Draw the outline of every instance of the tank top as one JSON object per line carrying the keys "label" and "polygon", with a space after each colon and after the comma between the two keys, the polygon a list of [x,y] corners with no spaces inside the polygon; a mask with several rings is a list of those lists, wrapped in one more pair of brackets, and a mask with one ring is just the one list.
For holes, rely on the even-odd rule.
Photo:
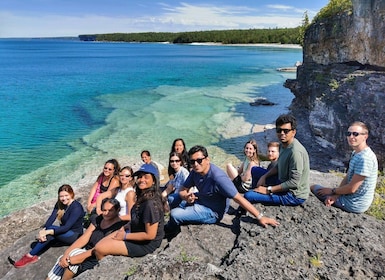
{"label": "tank top", "polygon": [[125,199],[126,195],[129,191],[135,191],[133,187],[128,187],[127,189],[123,190],[121,189],[123,188],[119,188],[118,192],[115,197],[119,202],[121,207],[119,214],[119,216],[123,216],[127,214],[127,204]]}

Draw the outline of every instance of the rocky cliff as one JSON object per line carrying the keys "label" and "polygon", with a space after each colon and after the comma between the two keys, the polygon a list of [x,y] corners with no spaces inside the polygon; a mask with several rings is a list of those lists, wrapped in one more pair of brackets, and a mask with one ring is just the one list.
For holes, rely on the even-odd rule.
{"label": "rocky cliff", "polygon": [[293,80],[287,80],[285,86],[291,90],[295,96],[290,108],[293,114],[297,116],[300,121],[298,136],[309,150],[313,167],[329,164],[331,169],[341,167],[348,161],[350,150],[346,143],[345,133],[350,123],[357,120],[365,122],[371,129],[368,143],[377,155],[380,169],[385,167],[385,117],[384,113],[385,83],[385,2],[381,0],[369,0],[365,1],[353,0],[353,11],[336,15],[331,18],[322,19],[310,26],[305,35],[303,53],[303,64],[297,68],[297,78]]}

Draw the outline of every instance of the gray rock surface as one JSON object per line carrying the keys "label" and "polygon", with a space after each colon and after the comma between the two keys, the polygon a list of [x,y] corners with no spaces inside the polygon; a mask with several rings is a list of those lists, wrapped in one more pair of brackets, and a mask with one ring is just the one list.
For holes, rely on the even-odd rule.
{"label": "gray rock surface", "polygon": [[371,0],[365,1],[353,0],[353,12],[340,14],[316,22],[309,27],[305,35],[303,53],[303,64],[298,66],[296,79],[286,81],[285,86],[291,90],[295,97],[290,107],[290,111],[296,116],[299,121],[297,136],[308,150],[310,154],[312,168],[320,168],[330,166],[330,169],[343,169],[349,158],[351,151],[346,142],[345,132],[352,121],[363,121],[370,127],[370,133],[368,143],[376,154],[379,161],[379,169],[385,168],[385,126],[384,104],[385,96],[385,53],[383,47],[385,43],[385,23],[383,19],[385,14],[385,2],[381,0]]}
{"label": "gray rock surface", "polygon": [[[267,207],[256,204],[257,209],[262,209],[266,215],[277,219],[281,224],[277,227],[261,228],[251,216],[244,216],[239,219],[228,213],[218,225],[195,225],[183,226],[180,234],[168,243],[165,239],[161,247],[153,254],[140,258],[109,256],[102,260],[98,266],[80,275],[77,279],[292,279],[385,279],[385,238],[383,232],[385,222],[377,220],[365,214],[360,215],[347,213],[335,208],[327,208],[312,195],[306,203],[299,207]],[[7,257],[17,258],[27,252],[37,232],[36,228],[50,213],[45,205],[53,205],[47,202],[26,211],[20,211],[0,221],[1,232],[8,231],[2,238],[0,279],[44,279],[57,258],[65,249],[64,247],[52,248],[40,256],[39,262],[20,269],[13,268],[8,262]],[[327,186],[337,185],[343,178],[335,173],[325,173],[311,171],[311,183],[321,183]],[[33,231],[33,221],[38,221]],[[238,207],[233,202],[232,207]]]}

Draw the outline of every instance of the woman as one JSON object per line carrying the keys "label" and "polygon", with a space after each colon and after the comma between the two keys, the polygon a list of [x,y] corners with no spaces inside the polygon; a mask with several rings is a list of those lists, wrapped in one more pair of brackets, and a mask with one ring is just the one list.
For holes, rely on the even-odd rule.
{"label": "woman", "polygon": [[231,163],[227,164],[226,170],[228,175],[233,182],[237,189],[240,193],[244,193],[251,188],[252,178],[251,171],[252,167],[259,165],[258,150],[256,140],[252,139],[245,143],[244,148],[245,159],[239,167],[238,169],[234,167]]}
{"label": "woman", "polygon": [[56,263],[48,274],[47,280],[71,279],[75,276],[86,270],[94,267],[98,263],[92,252],[96,243],[106,236],[122,227],[126,222],[121,220],[119,217],[120,204],[118,200],[113,198],[105,198],[102,203],[102,214],[91,219],[91,223],[83,235],[76,240],[71,246],[66,249],[63,255],[59,257]]}
{"label": "woman", "polygon": [[107,236],[97,243],[94,250],[96,258],[99,260],[108,255],[118,255],[134,257],[140,257],[153,252],[160,246],[164,235],[164,212],[167,205],[164,198],[160,195],[158,180],[157,182],[158,174],[157,169],[153,166],[149,164],[143,164],[138,171],[133,174],[137,176],[136,189],[137,199],[131,211],[130,231],[121,229],[114,234]]}
{"label": "woman", "polygon": [[[37,255],[53,243],[53,241],[59,241],[68,245],[73,243],[83,232],[83,224],[84,210],[81,204],[74,199],[74,192],[71,186],[65,184],[60,187],[58,191],[58,200],[50,216],[46,222],[43,229],[39,231],[38,238],[37,236],[38,242],[34,248],[29,253],[25,254],[22,258],[15,262],[10,259],[10,260],[16,268],[20,268],[32,263],[38,262],[39,258]],[[60,222],[60,226],[53,225],[56,219]]]}
{"label": "woman", "polygon": [[106,161],[104,165],[103,171],[98,177],[96,181],[93,185],[90,192],[87,203],[87,212],[90,213],[95,209],[96,205],[97,197],[102,193],[119,186],[119,181],[118,177],[119,165],[117,159],[111,159]]}
{"label": "woman", "polygon": [[101,216],[102,212],[102,201],[106,198],[113,198],[117,199],[120,203],[120,210],[119,215],[121,220],[128,222],[131,218],[131,209],[135,202],[136,196],[134,187],[135,181],[133,177],[133,171],[131,167],[127,166],[121,168],[119,172],[120,186],[118,187],[103,193],[97,198],[96,209],[96,213]]}
{"label": "woman", "polygon": [[169,156],[169,166],[168,168],[173,170],[173,172],[170,176],[170,180],[166,183],[165,188],[162,194],[164,197],[168,197],[168,202],[171,209],[177,207],[182,201],[179,195],[179,192],[182,188],[185,181],[189,174],[189,172],[183,165],[183,160],[180,153],[175,152],[171,152]]}
{"label": "woman", "polygon": [[[178,138],[174,140],[172,144],[170,153],[175,152],[181,155],[181,159],[183,160],[183,165],[189,172],[191,169],[191,168],[189,164],[189,159],[185,143],[183,139],[182,138]],[[174,171],[169,165],[168,172],[169,177]]]}

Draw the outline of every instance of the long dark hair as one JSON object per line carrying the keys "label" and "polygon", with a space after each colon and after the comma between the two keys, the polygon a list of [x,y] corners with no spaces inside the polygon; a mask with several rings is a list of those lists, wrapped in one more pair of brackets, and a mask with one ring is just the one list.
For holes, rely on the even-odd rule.
{"label": "long dark hair", "polygon": [[[185,142],[182,138],[176,138],[173,142],[172,144],[170,153],[175,152],[175,145],[178,141],[182,142],[184,148],[183,149],[182,153],[180,153],[180,157],[183,161],[184,162],[182,166],[183,166],[188,170],[192,169],[189,163],[189,158]],[[169,176],[172,175],[172,168],[169,167],[168,170],[168,174]]]}
{"label": "long dark hair", "polygon": [[181,161],[180,164],[182,168],[185,164],[185,162],[183,158],[180,153],[175,152],[171,152],[169,155],[168,173],[169,176],[174,175],[175,175],[175,171],[173,167],[172,169],[170,162],[170,159],[175,156],[179,158],[178,159]]}

